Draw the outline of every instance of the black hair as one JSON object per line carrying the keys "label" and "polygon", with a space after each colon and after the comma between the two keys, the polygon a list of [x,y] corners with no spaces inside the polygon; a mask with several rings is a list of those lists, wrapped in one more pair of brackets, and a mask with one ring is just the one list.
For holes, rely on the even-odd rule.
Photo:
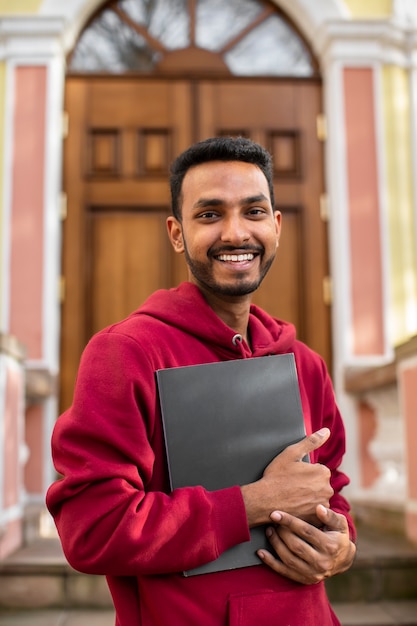
{"label": "black hair", "polygon": [[177,157],[171,165],[170,187],[171,191],[172,212],[175,218],[181,221],[181,195],[183,180],[188,170],[194,166],[213,161],[241,161],[256,165],[264,174],[268,184],[272,207],[274,207],[273,173],[272,158],[270,154],[265,148],[249,139],[242,137],[231,137],[223,136],[209,138],[191,146]]}

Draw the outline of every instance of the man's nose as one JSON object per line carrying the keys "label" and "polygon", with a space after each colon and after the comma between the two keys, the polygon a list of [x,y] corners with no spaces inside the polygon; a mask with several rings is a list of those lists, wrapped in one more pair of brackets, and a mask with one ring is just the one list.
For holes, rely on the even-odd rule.
{"label": "man's nose", "polygon": [[247,222],[243,217],[239,216],[230,216],[223,221],[222,228],[221,240],[225,242],[230,243],[236,246],[242,243],[242,242],[246,242],[250,239],[250,235]]}

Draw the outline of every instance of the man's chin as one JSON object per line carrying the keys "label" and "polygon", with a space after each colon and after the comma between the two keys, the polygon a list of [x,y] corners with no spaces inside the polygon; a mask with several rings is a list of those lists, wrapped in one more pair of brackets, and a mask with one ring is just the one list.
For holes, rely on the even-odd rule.
{"label": "man's chin", "polygon": [[217,284],[212,286],[213,291],[215,291],[220,295],[238,297],[249,295],[255,292],[258,288],[260,284],[258,280],[256,283],[244,283],[236,284],[236,283],[228,285],[226,284]]}

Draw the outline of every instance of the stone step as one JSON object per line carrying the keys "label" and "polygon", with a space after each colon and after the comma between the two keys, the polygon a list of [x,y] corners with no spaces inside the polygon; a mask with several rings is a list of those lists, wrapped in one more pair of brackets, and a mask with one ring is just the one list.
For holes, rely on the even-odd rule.
{"label": "stone step", "polygon": [[417,547],[409,542],[402,536],[377,530],[373,528],[363,526],[358,528],[357,555],[354,563],[350,570],[340,575],[329,579],[326,583],[327,591],[331,602],[359,602],[372,603],[380,601],[399,600],[417,600]]}
{"label": "stone step", "polygon": [[87,608],[112,608],[111,598],[104,576],[97,576],[83,575],[71,568],[66,561],[59,542],[58,538],[40,538],[15,553],[0,563],[0,609],[34,609],[58,607]]}
{"label": "stone step", "polygon": [[340,621],[343,626],[417,626],[417,600],[414,601],[398,601],[386,602],[364,603],[334,603],[333,608]]}
{"label": "stone step", "polygon": [[[21,549],[0,563],[0,610],[19,609],[46,609],[50,608],[95,609],[112,608],[111,598],[104,577],[83,575],[72,569],[66,562],[57,538],[42,538]],[[359,607],[367,607],[358,612],[364,616],[369,612],[384,610],[381,603],[394,602],[394,608],[398,601],[417,601],[417,547],[409,544],[401,536],[387,535],[369,528],[360,528],[358,534],[358,548],[356,560],[351,569],[345,573],[330,579],[326,583],[329,597],[332,603],[343,608],[345,604],[354,603]],[[393,622],[381,622],[380,626],[389,624]],[[360,621],[351,623],[361,625]]]}

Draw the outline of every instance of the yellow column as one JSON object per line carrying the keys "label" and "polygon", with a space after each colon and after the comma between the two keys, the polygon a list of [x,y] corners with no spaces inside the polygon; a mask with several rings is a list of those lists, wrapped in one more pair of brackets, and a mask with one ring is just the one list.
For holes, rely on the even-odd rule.
{"label": "yellow column", "polygon": [[9,14],[33,13],[37,13],[42,3],[42,0],[0,0],[0,15]]}
{"label": "yellow column", "polygon": [[413,200],[411,133],[409,76],[405,69],[387,65],[383,70],[384,133],[386,174],[385,187],[387,193],[389,242],[390,257],[389,263],[391,298],[391,338],[396,346],[417,333],[417,288],[416,229]]}
{"label": "yellow column", "polygon": [[[5,113],[5,63],[0,61],[0,190],[4,189],[4,135]],[[3,297],[3,277],[4,273],[3,262],[3,255],[0,253],[0,328],[2,327],[4,316],[2,295]],[[3,194],[0,192],[0,251],[2,250],[3,232],[4,213],[3,200]]]}
{"label": "yellow column", "polygon": [[353,18],[360,19],[375,19],[389,17],[392,12],[392,0],[344,0]]}

